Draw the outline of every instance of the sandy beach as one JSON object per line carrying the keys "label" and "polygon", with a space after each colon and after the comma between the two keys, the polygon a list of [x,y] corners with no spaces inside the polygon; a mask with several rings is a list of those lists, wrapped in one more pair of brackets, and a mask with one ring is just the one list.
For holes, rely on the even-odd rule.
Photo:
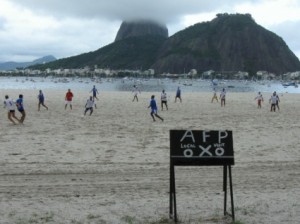
{"label": "sandy beach", "polygon": [[[37,101],[38,90],[0,90],[3,101],[6,94],[15,100],[22,92],[27,116],[23,125],[13,125],[7,118],[7,110],[1,107],[0,128],[0,223],[78,223],[169,223],[169,160],[170,153],[169,130],[176,129],[211,130],[232,130],[235,158],[235,164],[232,168],[235,211],[236,220],[240,223],[263,223],[278,224],[282,223],[297,224],[300,219],[300,124],[299,119],[300,103],[300,94],[280,94],[280,111],[270,112],[269,99],[272,93],[263,93],[265,101],[259,110],[254,100],[256,93],[227,93],[226,107],[221,107],[219,103],[211,103],[212,93],[183,93],[183,103],[174,103],[175,92],[169,93],[169,110],[159,111],[164,120],[153,122],[148,107],[150,98],[153,93],[159,105],[160,92],[141,92],[138,102],[132,102],[132,92],[100,92],[97,108],[92,115],[83,117],[84,105],[90,93],[73,90],[74,95],[73,110],[64,110],[64,101],[65,91],[44,90],[45,102],[49,109],[37,110]],[[178,217],[181,223],[230,223],[232,218],[224,218],[223,214],[222,167],[176,167],[176,184]]]}

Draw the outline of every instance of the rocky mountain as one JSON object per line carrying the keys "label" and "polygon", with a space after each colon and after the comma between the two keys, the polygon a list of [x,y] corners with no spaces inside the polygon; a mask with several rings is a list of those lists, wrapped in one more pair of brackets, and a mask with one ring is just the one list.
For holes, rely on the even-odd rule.
{"label": "rocky mountain", "polygon": [[183,72],[184,68],[187,71],[194,68],[198,71],[214,70],[217,71],[247,71],[253,74],[257,71],[266,71],[281,74],[290,71],[300,70],[300,61],[288,47],[282,38],[260,26],[255,22],[249,14],[244,15],[240,14],[231,15],[227,14],[218,14],[216,18],[209,22],[199,23],[185,29],[175,34],[166,41],[159,50],[157,55],[157,59],[152,66],[156,71],[161,72],[168,71],[172,73]]}
{"label": "rocky mountain", "polygon": [[123,39],[132,37],[149,36],[147,35],[156,36],[162,36],[160,37],[168,38],[168,30],[166,26],[161,24],[156,23],[151,21],[134,21],[128,22],[124,21],[121,25],[119,30],[116,36],[115,41],[123,40]]}
{"label": "rocky mountain", "polygon": [[43,64],[54,61],[57,59],[51,55],[49,55],[35,60],[31,62],[6,62],[0,63],[0,70],[13,70],[17,68],[24,68],[32,65]]}
{"label": "rocky mountain", "polygon": [[150,29],[153,24],[141,26],[133,23],[122,23],[115,42],[96,51],[60,60],[35,67],[40,69],[51,68],[80,68],[86,66],[91,66],[98,65],[99,68],[108,67],[112,69],[144,69],[154,68],[156,73],[162,73],[166,72],[179,74],[192,69],[196,69],[199,72],[210,70],[219,71],[246,71],[253,75],[258,71],[266,71],[278,74],[300,70],[300,61],[289,48],[281,37],[257,24],[249,14],[219,14],[212,21],[199,23],[189,27],[179,32],[168,38],[166,32],[162,27]]}

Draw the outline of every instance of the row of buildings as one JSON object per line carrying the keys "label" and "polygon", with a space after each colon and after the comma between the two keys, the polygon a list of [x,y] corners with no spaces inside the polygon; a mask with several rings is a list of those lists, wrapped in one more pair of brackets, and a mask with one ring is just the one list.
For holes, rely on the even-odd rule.
{"label": "row of buildings", "polygon": [[107,68],[104,69],[96,67],[92,69],[88,67],[84,68],[76,69],[46,69],[45,71],[29,69],[17,69],[9,71],[0,71],[0,76],[49,76],[68,77],[72,76],[87,77],[93,77],[97,76],[102,77],[125,77],[129,76],[134,77],[160,77],[177,78],[182,77],[189,78],[187,77],[196,78],[211,79],[215,78],[222,79],[241,79],[246,80],[250,79],[265,80],[300,80],[300,71],[290,72],[282,75],[278,75],[264,71],[258,71],[255,76],[250,77],[248,72],[238,71],[217,71],[211,70],[198,73],[196,69],[191,69],[188,73],[178,74],[162,73],[164,74],[155,74],[155,71],[153,69],[143,70],[114,70]]}

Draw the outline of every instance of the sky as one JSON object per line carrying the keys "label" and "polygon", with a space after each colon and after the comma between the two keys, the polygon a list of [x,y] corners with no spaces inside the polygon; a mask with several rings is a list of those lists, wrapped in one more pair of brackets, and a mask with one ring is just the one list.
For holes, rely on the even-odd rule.
{"label": "sky", "polygon": [[145,19],[167,24],[170,36],[189,26],[214,19],[218,13],[246,13],[251,14],[256,23],[275,33],[283,39],[296,56],[300,59],[300,0],[184,0],[71,0],[0,0],[0,62],[14,61],[19,62],[28,62],[47,55],[52,55],[58,59],[77,55],[96,50],[113,42],[123,20]]}

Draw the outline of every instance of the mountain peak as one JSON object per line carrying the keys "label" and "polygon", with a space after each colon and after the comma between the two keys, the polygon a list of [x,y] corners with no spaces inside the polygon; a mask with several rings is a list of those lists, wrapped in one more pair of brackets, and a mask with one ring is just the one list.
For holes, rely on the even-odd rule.
{"label": "mountain peak", "polygon": [[156,22],[147,20],[136,20],[134,21],[123,21],[118,32],[116,36],[115,41],[118,41],[126,38],[133,37],[149,35],[156,36],[161,36],[165,38],[168,38],[168,30],[166,26],[167,25],[160,24]]}

